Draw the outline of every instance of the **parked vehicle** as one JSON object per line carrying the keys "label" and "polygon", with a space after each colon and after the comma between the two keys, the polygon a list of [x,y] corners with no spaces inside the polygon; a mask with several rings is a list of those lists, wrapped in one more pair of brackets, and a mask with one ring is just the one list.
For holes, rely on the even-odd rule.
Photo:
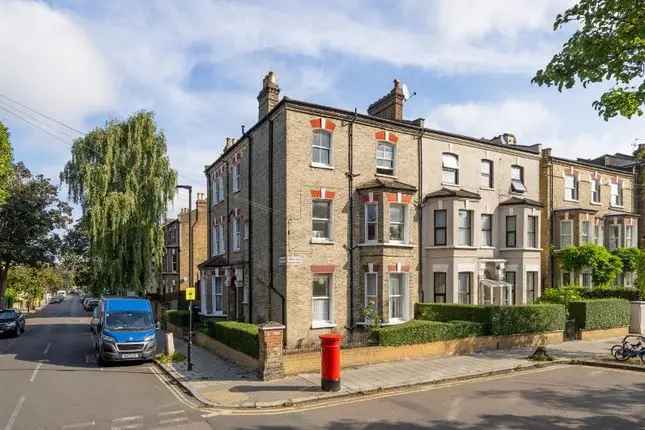
{"label": "parked vehicle", "polygon": [[17,337],[21,335],[25,330],[25,324],[26,324],[24,315],[20,312],[16,310],[12,309],[7,309],[3,310],[0,310],[0,335],[5,334],[9,334]]}
{"label": "parked vehicle", "polygon": [[49,301],[50,304],[55,304],[60,303],[63,301],[63,297],[61,296],[54,296],[50,298]]}
{"label": "parked vehicle", "polygon": [[98,314],[99,310],[98,306],[94,308],[91,319],[90,320],[90,330],[92,333],[96,333],[96,328],[98,324]]}
{"label": "parked vehicle", "polygon": [[638,357],[643,364],[645,364],[645,336],[637,335],[629,335],[623,338],[622,344],[618,344],[611,347],[611,355],[618,361],[626,361],[632,358]]}
{"label": "parked vehicle", "polygon": [[102,299],[98,305],[97,320],[95,331],[96,348],[100,365],[110,362],[141,360],[152,360],[156,352],[156,326],[152,306],[149,300],[138,298],[115,297]]}
{"label": "parked vehicle", "polygon": [[57,296],[60,296],[65,297],[67,294],[65,290],[60,290],[58,291],[57,292]]}
{"label": "parked vehicle", "polygon": [[85,310],[89,312],[92,312],[98,305],[100,301],[99,299],[91,298],[86,301]]}

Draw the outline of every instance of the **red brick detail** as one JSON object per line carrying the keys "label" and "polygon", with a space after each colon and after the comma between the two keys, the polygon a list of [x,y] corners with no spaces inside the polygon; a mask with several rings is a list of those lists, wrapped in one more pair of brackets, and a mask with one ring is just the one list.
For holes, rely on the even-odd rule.
{"label": "red brick detail", "polygon": [[401,267],[401,271],[406,273],[410,272],[410,267],[409,265],[405,265]]}
{"label": "red brick detail", "polygon": [[325,197],[324,195],[323,198],[330,199],[334,199],[336,194],[336,192],[330,191],[326,191],[325,193]]}
{"label": "red brick detail", "polygon": [[310,120],[310,124],[312,128],[322,128],[321,123],[322,123],[322,119],[321,118],[318,118]]}
{"label": "red brick detail", "polygon": [[410,204],[412,200],[412,197],[413,196],[404,194],[403,196],[402,194],[402,202],[405,204]]}
{"label": "red brick detail", "polygon": [[406,273],[410,272],[410,266],[408,265],[401,265],[400,270],[400,272],[397,272],[397,265],[395,264],[391,265],[388,265],[388,272],[397,273]]}
{"label": "red brick detail", "polygon": [[395,193],[386,193],[387,199],[388,202],[392,203],[396,203],[397,201],[397,194]]}
{"label": "red brick detail", "polygon": [[389,133],[388,136],[388,141],[391,143],[397,143],[399,138],[398,137],[397,135],[393,133]]}
{"label": "red brick detail", "polygon": [[323,274],[334,273],[336,266],[334,265],[311,265],[310,268],[312,273],[319,273]]}
{"label": "red brick detail", "polygon": [[333,191],[324,190],[324,196],[323,193],[323,189],[314,189],[310,190],[311,197],[315,199],[334,199],[336,194],[336,193],[337,192]]}
{"label": "red brick detail", "polygon": [[311,197],[314,198],[319,199],[321,196],[321,190],[319,189],[312,189],[311,191],[310,189]]}
{"label": "red brick detail", "polygon": [[388,265],[388,272],[396,272],[396,265]]}
{"label": "red brick detail", "polygon": [[324,128],[329,131],[332,132],[335,130],[336,126],[333,122],[327,119],[325,119],[325,126]]}
{"label": "red brick detail", "polygon": [[381,141],[385,140],[385,131],[379,131],[375,133],[375,139],[377,140],[381,140]]}

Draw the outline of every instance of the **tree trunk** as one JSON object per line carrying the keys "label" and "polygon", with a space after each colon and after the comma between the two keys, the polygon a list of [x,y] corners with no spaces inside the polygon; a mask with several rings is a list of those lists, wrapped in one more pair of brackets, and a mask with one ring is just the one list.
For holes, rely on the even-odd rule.
{"label": "tree trunk", "polygon": [[7,285],[8,274],[9,266],[4,266],[0,265],[0,309],[4,308],[5,306],[5,293]]}

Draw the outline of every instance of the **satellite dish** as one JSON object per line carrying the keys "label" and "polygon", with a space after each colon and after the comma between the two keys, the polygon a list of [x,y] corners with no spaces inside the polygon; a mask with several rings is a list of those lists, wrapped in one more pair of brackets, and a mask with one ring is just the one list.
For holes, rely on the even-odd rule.
{"label": "satellite dish", "polygon": [[410,97],[410,93],[408,88],[406,84],[402,84],[402,86],[401,87],[404,99],[405,100],[407,101]]}

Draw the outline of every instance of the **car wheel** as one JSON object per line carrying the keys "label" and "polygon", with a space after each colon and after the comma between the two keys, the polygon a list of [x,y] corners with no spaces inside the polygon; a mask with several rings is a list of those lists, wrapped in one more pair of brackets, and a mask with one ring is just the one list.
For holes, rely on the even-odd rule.
{"label": "car wheel", "polygon": [[14,335],[16,336],[14,337],[18,337],[22,334],[21,333],[20,325],[17,325],[15,331]]}

